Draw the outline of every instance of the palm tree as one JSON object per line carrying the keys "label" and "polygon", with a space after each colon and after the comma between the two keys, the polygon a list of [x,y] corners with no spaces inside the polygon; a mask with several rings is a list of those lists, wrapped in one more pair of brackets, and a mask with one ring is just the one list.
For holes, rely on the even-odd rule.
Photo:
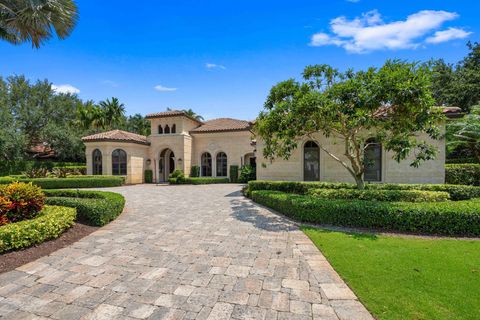
{"label": "palm tree", "polygon": [[45,41],[53,37],[54,32],[60,39],[64,39],[70,35],[74,28],[78,19],[78,10],[77,6],[73,0],[0,0],[0,38],[14,44],[20,44],[26,42],[31,42],[33,47],[38,48]]}
{"label": "palm tree", "polygon": [[105,121],[105,125],[110,128],[115,126],[119,126],[125,119],[125,108],[124,104],[119,102],[118,98],[112,97],[111,101],[108,99],[99,103],[100,108],[104,113]]}

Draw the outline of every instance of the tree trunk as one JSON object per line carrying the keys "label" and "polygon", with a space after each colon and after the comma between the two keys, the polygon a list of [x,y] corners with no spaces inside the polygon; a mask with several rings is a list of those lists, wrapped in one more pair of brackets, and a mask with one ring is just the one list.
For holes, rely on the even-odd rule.
{"label": "tree trunk", "polygon": [[361,174],[355,176],[355,180],[357,185],[357,189],[362,190],[366,189],[365,188],[365,183],[363,179],[363,175]]}

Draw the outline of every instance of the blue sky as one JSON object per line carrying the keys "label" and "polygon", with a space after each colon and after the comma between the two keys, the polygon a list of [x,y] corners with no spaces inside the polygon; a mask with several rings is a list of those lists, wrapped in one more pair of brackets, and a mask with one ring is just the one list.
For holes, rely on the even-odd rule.
{"label": "blue sky", "polygon": [[0,75],[24,74],[31,79],[48,79],[61,90],[78,90],[80,98],[98,101],[114,96],[126,104],[127,114],[157,112],[168,108],[191,108],[206,118],[227,117],[253,120],[261,109],[270,88],[279,81],[300,76],[304,66],[323,62],[342,69],[351,67],[358,69],[381,65],[387,59],[427,60],[433,57],[455,62],[466,54],[466,41],[480,41],[479,4],[475,1],[450,0],[434,1],[375,1],[371,0],[289,1],[197,1],[141,1],[137,3],[118,1],[95,1],[79,0],[80,20],[73,34],[66,41],[51,40],[40,49],[32,49],[29,45],[13,46],[4,42],[0,42]]}

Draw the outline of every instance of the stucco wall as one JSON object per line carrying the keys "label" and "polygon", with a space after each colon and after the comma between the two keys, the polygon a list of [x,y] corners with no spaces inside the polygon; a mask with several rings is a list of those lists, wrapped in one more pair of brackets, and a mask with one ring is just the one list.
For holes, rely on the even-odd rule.
{"label": "stucco wall", "polygon": [[201,160],[201,155],[205,152],[209,152],[212,157],[212,176],[216,177],[216,155],[220,152],[225,152],[227,156],[227,176],[229,176],[229,171],[230,165],[236,165],[241,166],[243,163],[243,159],[245,155],[254,151],[254,147],[251,145],[252,133],[248,131],[239,131],[235,132],[210,133],[192,134],[193,142],[192,165],[200,166]]}
{"label": "stucco wall", "polygon": [[112,152],[117,149],[123,149],[127,154],[127,170],[126,183],[129,184],[142,183],[144,179],[144,171],[146,167],[146,160],[148,156],[148,146],[139,144],[118,142],[90,142],[86,143],[86,152],[87,174],[93,174],[92,161],[92,153],[95,149],[99,149],[102,153],[102,170],[103,175],[112,175]]}
{"label": "stucco wall", "polygon": [[[389,183],[444,183],[445,177],[444,162],[445,164],[445,140],[432,140],[425,136],[420,136],[419,139],[424,139],[437,146],[439,153],[436,159],[424,163],[418,168],[410,167],[414,155],[399,163],[392,159],[392,154],[382,149],[382,182]],[[277,180],[300,181],[304,181],[303,162],[303,145],[308,139],[302,139],[288,160],[280,159],[275,159],[272,163],[263,157],[263,141],[257,138],[257,179],[264,180]],[[353,178],[345,168],[321,149],[320,154],[320,181],[335,182],[354,182]],[[315,140],[323,145],[333,153],[348,162],[345,157],[340,156],[344,153],[341,139],[331,138],[327,139],[321,133],[314,135]]]}
{"label": "stucco wall", "polygon": [[184,133],[182,134],[188,134],[190,130],[191,130],[199,126],[198,123],[186,117],[180,116],[173,117],[169,117],[153,119],[150,119],[151,125],[151,130],[152,136],[158,135],[158,127],[160,124],[164,130],[167,124],[171,130],[174,123],[176,126],[176,134]]}

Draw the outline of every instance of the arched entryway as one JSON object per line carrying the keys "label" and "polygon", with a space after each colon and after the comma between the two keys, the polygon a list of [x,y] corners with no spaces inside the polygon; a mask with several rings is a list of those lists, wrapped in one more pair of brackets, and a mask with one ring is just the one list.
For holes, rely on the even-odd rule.
{"label": "arched entryway", "polygon": [[171,173],[175,170],[175,156],[174,152],[170,149],[169,150],[168,148],[163,150],[160,154],[159,167],[159,178],[160,182],[164,182],[168,181],[168,178]]}

